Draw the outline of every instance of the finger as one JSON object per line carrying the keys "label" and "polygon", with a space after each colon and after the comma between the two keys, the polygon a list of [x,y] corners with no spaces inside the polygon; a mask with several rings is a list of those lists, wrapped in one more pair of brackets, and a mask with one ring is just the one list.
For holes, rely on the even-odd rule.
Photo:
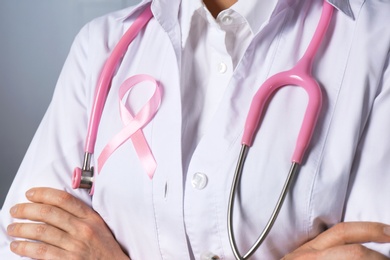
{"label": "finger", "polygon": [[390,243],[390,227],[382,223],[370,222],[343,222],[345,223],[340,223],[322,233],[314,239],[306,244],[309,248],[317,250],[322,250],[342,245],[351,244],[358,244],[371,242],[382,243]]}
{"label": "finger", "polygon": [[73,231],[80,221],[77,217],[55,206],[35,203],[22,203],[18,204],[11,208],[10,213],[13,218],[24,219],[33,221],[46,223],[52,226],[56,227],[69,233]]}
{"label": "finger", "polygon": [[14,223],[8,226],[7,231],[8,235],[19,238],[28,239],[42,242],[67,250],[73,250],[72,246],[74,242],[69,235],[65,232],[59,229],[52,226],[46,224],[30,223]]}
{"label": "finger", "polygon": [[33,221],[45,223],[62,230],[68,233],[73,237],[77,238],[84,237],[94,237],[98,230],[111,233],[105,223],[100,217],[97,213],[90,214],[88,220],[87,218],[83,219],[77,217],[62,209],[55,206],[36,203],[22,203],[18,204],[11,208],[10,212],[12,217],[20,219],[25,219]]}
{"label": "finger", "polygon": [[60,190],[49,188],[32,188],[26,192],[27,199],[33,202],[46,204],[55,206],[60,208],[76,216],[76,217],[83,218],[89,215],[94,213],[90,206],[89,206],[82,201],[73,196],[67,192]]}
{"label": "finger", "polygon": [[44,260],[48,259],[55,260],[65,259],[69,259],[69,257],[65,251],[56,247],[43,243],[39,242],[23,241],[13,241],[10,245],[11,251],[18,255],[34,259],[40,259]]}
{"label": "finger", "polygon": [[373,260],[388,260],[387,257],[377,252],[358,244],[348,244],[350,245],[339,246],[330,248],[321,252],[319,257],[316,259],[321,260],[332,260],[336,259],[353,260],[364,260],[368,259]]}

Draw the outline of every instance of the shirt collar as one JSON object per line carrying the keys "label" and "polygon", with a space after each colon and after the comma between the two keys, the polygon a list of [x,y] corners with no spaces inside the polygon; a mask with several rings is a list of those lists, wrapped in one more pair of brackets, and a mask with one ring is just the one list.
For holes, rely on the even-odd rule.
{"label": "shirt collar", "polygon": [[[181,0],[142,0],[135,8],[130,6],[131,11],[124,9],[123,14],[118,17],[119,20],[125,20],[148,3],[152,2],[152,10],[154,15],[166,29],[170,29],[176,24]],[[350,0],[326,0],[331,4],[337,9],[349,17],[354,20],[354,14],[350,4]],[[252,29],[252,30],[256,31],[261,25],[256,22],[256,19],[251,19],[251,17],[248,21]],[[202,5],[200,1],[186,0],[182,0],[185,1],[193,2],[197,5]],[[257,16],[251,15],[255,18]],[[237,0],[242,1],[244,0]]]}
{"label": "shirt collar", "polygon": [[[280,0],[266,0],[266,2],[258,1],[249,1],[239,0],[230,8],[240,14],[247,22],[253,34],[256,34],[260,29],[264,22],[264,21],[268,20],[276,6]],[[265,10],[269,9],[269,11]]]}

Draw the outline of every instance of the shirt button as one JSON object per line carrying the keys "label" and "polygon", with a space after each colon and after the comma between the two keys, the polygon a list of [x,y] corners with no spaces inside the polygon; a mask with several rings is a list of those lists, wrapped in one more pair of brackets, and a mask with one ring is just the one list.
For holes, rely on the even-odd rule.
{"label": "shirt button", "polygon": [[204,189],[207,185],[208,179],[206,174],[197,172],[197,173],[194,174],[192,180],[192,186],[196,189],[200,190]]}
{"label": "shirt button", "polygon": [[233,18],[231,16],[227,15],[226,15],[221,18],[221,22],[225,25],[229,25],[233,22]]}
{"label": "shirt button", "polygon": [[218,69],[219,73],[224,74],[227,70],[227,65],[225,63],[221,62],[218,64]]}

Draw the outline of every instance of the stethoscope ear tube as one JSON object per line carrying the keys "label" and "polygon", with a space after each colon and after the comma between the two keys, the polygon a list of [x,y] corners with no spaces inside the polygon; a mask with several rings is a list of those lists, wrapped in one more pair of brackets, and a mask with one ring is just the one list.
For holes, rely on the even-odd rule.
{"label": "stethoscope ear tube", "polygon": [[108,92],[111,86],[111,81],[119,63],[125,54],[129,45],[138,34],[146,25],[153,15],[149,4],[132,24],[115,47],[103,67],[97,84],[95,96],[91,111],[90,120],[88,127],[85,145],[85,151],[92,154],[94,152],[94,148],[97,136],[98,129],[102,113]]}
{"label": "stethoscope ear tube", "polygon": [[299,163],[293,162],[290,169],[283,187],[277,202],[271,215],[267,223],[262,232],[256,241],[244,256],[239,252],[234,235],[233,220],[234,203],[236,195],[237,190],[240,182],[243,169],[246,158],[250,147],[244,144],[241,149],[239,157],[234,175],[230,192],[228,208],[228,231],[229,241],[234,255],[237,260],[242,260],[249,259],[262,243],[265,239],[270,231],[277,218],[287,194],[290,187],[293,181],[295,176],[299,170]]}
{"label": "stethoscope ear tube", "polygon": [[[256,93],[252,101],[245,125],[242,141],[242,146],[232,183],[229,200],[228,211],[228,231],[229,239],[235,258],[239,260],[243,259],[247,259],[254,253],[264,240],[270,231],[279,213],[293,179],[298,171],[306,149],[308,146],[314,130],[322,105],[322,94],[321,89],[317,81],[312,77],[311,73],[313,60],[324,37],[330,22],[334,8],[325,0],[324,1],[323,8],[319,23],[312,39],[304,55],[292,69],[278,73],[266,80]],[[252,144],[256,132],[259,127],[266,103],[277,90],[287,85],[298,86],[304,88],[309,96],[309,100],[301,129],[298,136],[296,147],[293,154],[292,160],[292,164],[276,205],[269,219],[262,232],[256,241],[244,256],[239,253],[235,239],[233,225],[233,214],[235,197],[241,177],[245,161],[249,148]]]}
{"label": "stethoscope ear tube", "polygon": [[112,53],[104,65],[97,84],[94,100],[91,111],[90,120],[88,126],[86,140],[84,149],[85,151],[83,167],[82,168],[76,167],[73,172],[72,177],[72,185],[73,189],[81,188],[86,189],[90,189],[90,195],[93,195],[94,191],[94,168],[90,166],[92,153],[93,155],[100,120],[107,95],[111,86],[110,83],[120,61],[125,54],[129,45],[138,34],[146,25],[153,16],[150,5],[147,5],[145,9],[141,13],[127,31],[115,47]]}

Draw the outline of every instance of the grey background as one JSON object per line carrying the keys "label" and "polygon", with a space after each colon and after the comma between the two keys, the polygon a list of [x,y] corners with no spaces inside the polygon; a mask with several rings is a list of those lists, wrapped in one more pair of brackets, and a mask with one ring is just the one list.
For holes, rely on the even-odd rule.
{"label": "grey background", "polygon": [[51,99],[55,84],[74,37],[84,24],[93,18],[114,10],[119,9],[135,4],[139,0],[0,0],[0,7],[0,148],[0,207],[1,209],[6,194],[41,119]]}

